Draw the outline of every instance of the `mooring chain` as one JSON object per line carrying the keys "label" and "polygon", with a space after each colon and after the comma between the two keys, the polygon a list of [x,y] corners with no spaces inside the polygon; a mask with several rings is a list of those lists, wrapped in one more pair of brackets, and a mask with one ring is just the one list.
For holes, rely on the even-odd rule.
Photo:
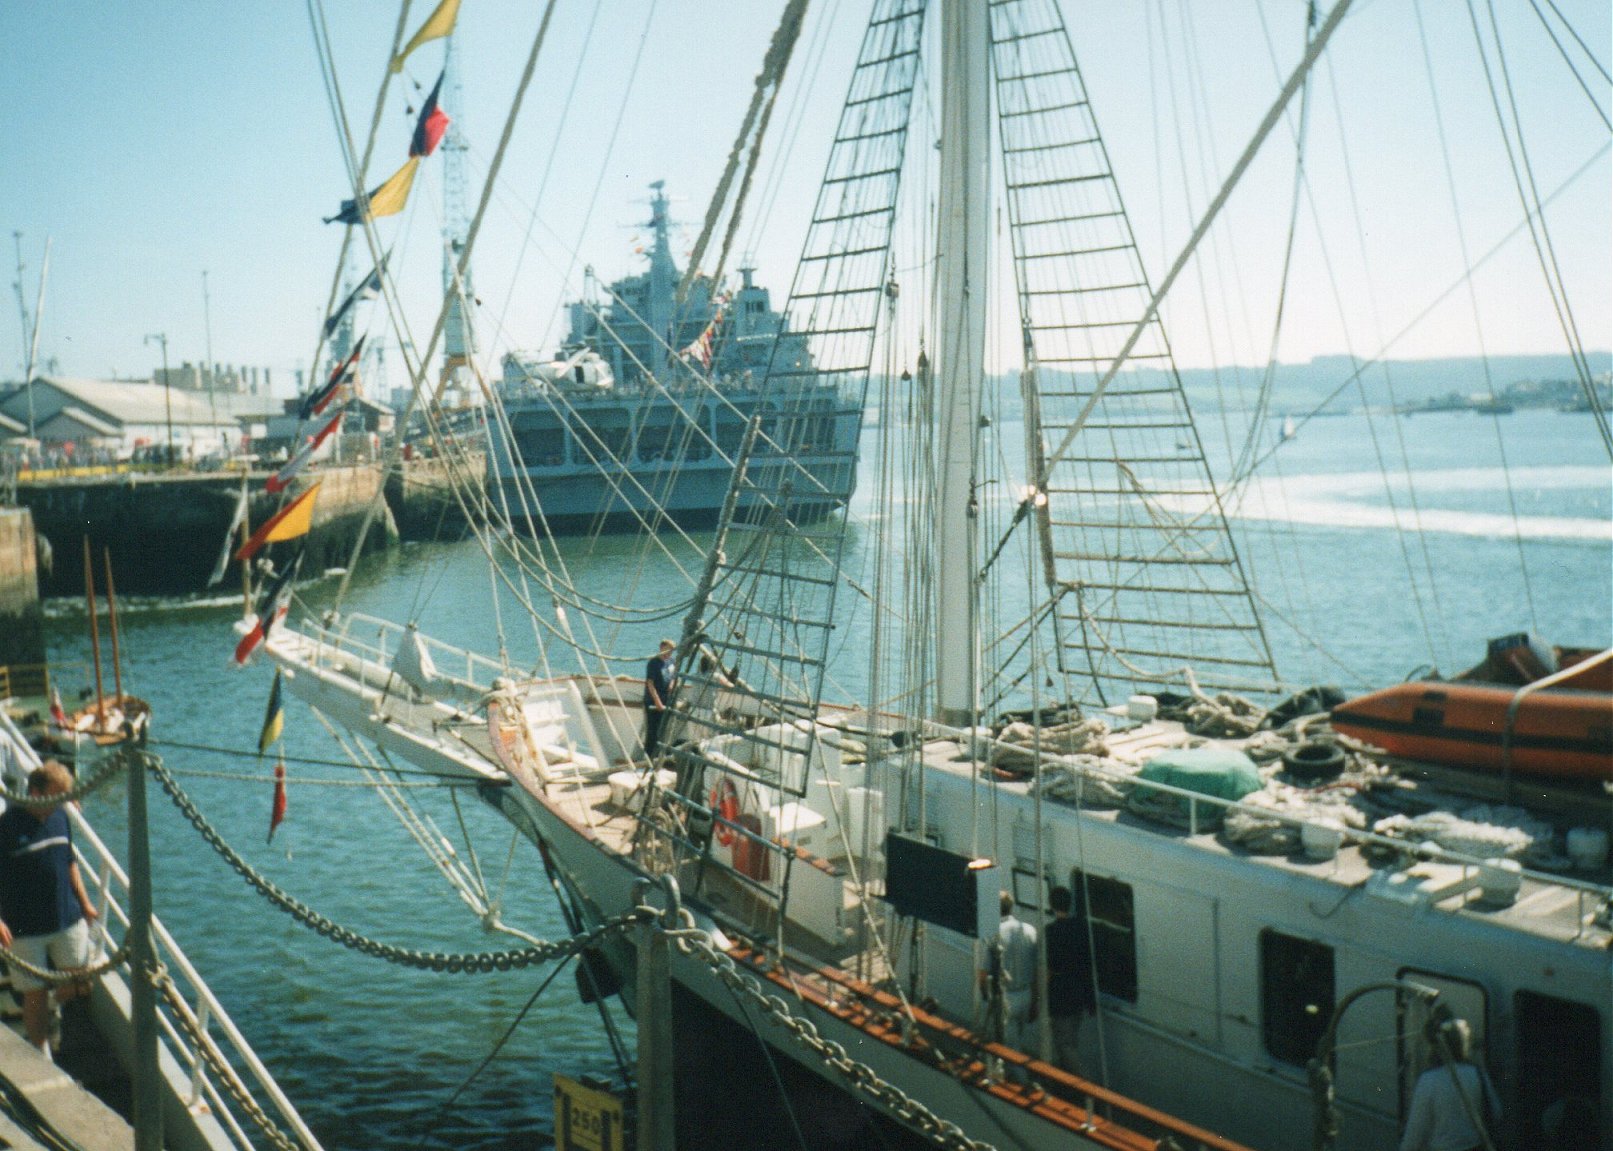
{"label": "mooring chain", "polygon": [[44,796],[32,794],[26,791],[16,792],[0,783],[0,795],[7,803],[35,807],[47,806],[53,808],[87,797],[104,786],[124,768],[121,756],[111,755],[103,759],[84,781],[78,782],[67,791]]}
{"label": "mooring chain", "polygon": [[151,974],[151,982],[167,1003],[171,1016],[188,1037],[194,1049],[207,1063],[243,1114],[258,1128],[277,1151],[304,1151],[301,1143],[284,1133],[252,1095],[248,1087],[218,1049],[211,1036],[199,1027],[193,1013],[164,966],[159,965]]}
{"label": "mooring chain", "polygon": [[367,938],[315,912],[260,874],[226,843],[177,784],[158,757],[142,752],[130,753],[144,755],[147,764],[177,806],[210,846],[246,881],[273,904],[316,933],[364,955],[416,969],[453,973],[486,973],[518,969],[569,957],[586,949],[599,938],[632,925],[655,913],[639,907],[601,923],[598,927],[582,935],[555,942],[544,942],[522,950],[461,954],[426,952],[398,947]]}
{"label": "mooring chain", "polygon": [[673,934],[679,949],[706,961],[725,985],[746,996],[798,1042],[814,1052],[862,1094],[882,1104],[905,1123],[914,1127],[938,1146],[954,1151],[994,1151],[993,1145],[971,1139],[956,1125],[942,1118],[892,1084],[882,1080],[872,1068],[851,1058],[841,1044],[822,1038],[813,1023],[792,1013],[788,1002],[780,996],[767,994],[743,976],[732,957],[718,949],[703,931],[681,931]]}

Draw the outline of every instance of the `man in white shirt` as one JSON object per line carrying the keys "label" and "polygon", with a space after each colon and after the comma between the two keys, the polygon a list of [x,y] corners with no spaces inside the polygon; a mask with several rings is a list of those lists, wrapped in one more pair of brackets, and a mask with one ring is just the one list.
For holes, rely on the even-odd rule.
{"label": "man in white shirt", "polygon": [[1014,901],[1010,892],[1000,893],[1001,922],[989,969],[979,972],[980,986],[988,1005],[988,1031],[991,1039],[1010,1043],[1024,1051],[1026,1046],[1028,1025],[1036,1020],[1039,1005],[1038,940],[1036,929],[1013,915]]}

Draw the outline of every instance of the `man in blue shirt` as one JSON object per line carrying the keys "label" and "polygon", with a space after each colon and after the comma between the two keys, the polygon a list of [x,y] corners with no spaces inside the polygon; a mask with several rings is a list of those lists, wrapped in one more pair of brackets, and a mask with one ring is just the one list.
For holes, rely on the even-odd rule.
{"label": "man in blue shirt", "polygon": [[643,703],[645,714],[644,752],[652,762],[660,751],[662,730],[666,716],[671,707],[676,684],[675,641],[664,639],[660,641],[658,653],[647,662]]}
{"label": "man in blue shirt", "polygon": [[[11,806],[0,815],[0,944],[34,968],[66,970],[87,966],[91,948],[89,923],[99,917],[82,881],[73,851],[70,822],[61,805],[48,800],[71,791],[72,777],[61,763],[49,760],[30,774],[27,793],[47,802]],[[13,988],[22,994],[24,1026],[30,1042],[48,1053],[50,1018],[49,990],[44,982],[15,964],[9,964]],[[88,992],[87,984],[62,984],[57,997],[63,1003]]]}

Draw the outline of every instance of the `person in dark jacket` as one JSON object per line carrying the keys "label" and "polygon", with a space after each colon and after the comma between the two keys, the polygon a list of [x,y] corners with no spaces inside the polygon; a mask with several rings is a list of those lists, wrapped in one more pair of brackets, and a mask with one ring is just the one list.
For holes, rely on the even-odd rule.
{"label": "person in dark jacket", "polygon": [[656,655],[649,660],[646,669],[643,702],[645,713],[645,731],[643,743],[646,757],[653,760],[660,751],[662,733],[666,717],[671,708],[676,685],[675,642],[670,639],[662,639]]}
{"label": "person in dark jacket", "polygon": [[[34,968],[69,971],[88,965],[91,949],[90,925],[99,915],[87,894],[74,856],[70,821],[61,804],[48,801],[71,790],[73,778],[60,762],[47,761],[29,775],[28,794],[47,802],[13,805],[0,815],[0,945]],[[16,964],[9,963],[12,986],[22,994],[24,1027],[30,1042],[48,1052],[50,1021],[49,991],[45,982]],[[56,997],[63,1003],[88,992],[87,984],[62,984]]]}
{"label": "person in dark jacket", "polygon": [[1070,889],[1059,885],[1050,892],[1049,906],[1054,918],[1045,931],[1045,968],[1047,975],[1047,1007],[1055,1064],[1073,1074],[1079,1074],[1078,1038],[1081,1018],[1095,1009],[1091,958],[1086,918],[1073,916],[1074,900]]}

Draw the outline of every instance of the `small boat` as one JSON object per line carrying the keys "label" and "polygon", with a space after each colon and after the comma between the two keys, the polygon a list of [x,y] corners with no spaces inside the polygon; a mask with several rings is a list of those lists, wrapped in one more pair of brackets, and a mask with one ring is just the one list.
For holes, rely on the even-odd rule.
{"label": "small boat", "polygon": [[1606,783],[1613,778],[1613,649],[1600,652],[1577,649],[1553,651],[1521,634],[1491,641],[1489,657],[1477,667],[1453,680],[1412,681],[1387,688],[1334,707],[1331,719],[1335,730],[1407,759],[1491,773],[1512,773],[1562,782]]}
{"label": "small boat", "polygon": [[123,693],[121,672],[121,657],[110,552],[105,553],[108,613],[111,632],[114,693],[109,696],[103,692],[97,603],[89,539],[84,537],[85,584],[89,617],[95,681],[92,701],[66,717],[65,731],[72,736],[86,736],[102,747],[132,740],[143,744],[149,723],[151,711],[149,704],[137,697]]}

